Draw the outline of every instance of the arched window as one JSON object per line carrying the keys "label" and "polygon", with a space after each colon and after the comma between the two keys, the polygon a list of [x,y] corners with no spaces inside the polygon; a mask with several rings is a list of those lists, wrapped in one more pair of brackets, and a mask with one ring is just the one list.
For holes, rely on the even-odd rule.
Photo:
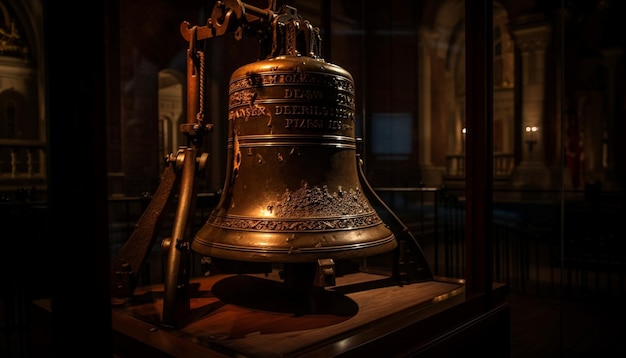
{"label": "arched window", "polygon": [[17,119],[16,111],[16,107],[14,101],[9,101],[5,104],[4,113],[4,118],[2,132],[0,133],[0,137],[6,139],[12,139],[16,138],[16,117]]}
{"label": "arched window", "polygon": [[174,70],[169,69],[159,72],[159,153],[162,157],[177,150],[178,146],[182,144],[182,140],[180,137],[180,132],[178,126],[183,117],[184,101],[182,75]]}

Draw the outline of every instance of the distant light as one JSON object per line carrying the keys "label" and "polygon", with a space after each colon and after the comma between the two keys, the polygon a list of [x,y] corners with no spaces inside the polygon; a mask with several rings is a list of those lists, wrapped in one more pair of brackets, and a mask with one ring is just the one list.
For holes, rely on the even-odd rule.
{"label": "distant light", "polygon": [[525,131],[528,132],[537,132],[539,129],[539,127],[535,126],[527,126],[526,128],[525,126]]}
{"label": "distant light", "polygon": [[463,127],[461,131],[462,131],[462,134],[466,134],[467,131],[466,127]]}

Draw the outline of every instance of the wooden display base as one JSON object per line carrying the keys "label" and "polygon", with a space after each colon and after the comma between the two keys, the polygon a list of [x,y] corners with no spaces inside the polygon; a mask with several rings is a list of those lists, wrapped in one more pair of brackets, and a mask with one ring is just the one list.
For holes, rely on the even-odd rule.
{"label": "wooden display base", "polygon": [[485,297],[466,299],[462,281],[440,278],[431,281],[400,285],[389,277],[366,273],[355,273],[336,278],[336,285],[325,289],[314,297],[304,298],[286,289],[276,272],[266,275],[216,275],[191,280],[193,291],[190,316],[187,324],[179,328],[169,328],[161,325],[163,285],[138,288],[133,302],[113,308],[113,324],[116,354],[120,357],[239,357],[301,357],[368,356],[377,353],[387,356],[434,355],[445,353],[488,352],[503,356],[508,355],[509,339],[509,312],[503,285],[496,285],[486,302]]}

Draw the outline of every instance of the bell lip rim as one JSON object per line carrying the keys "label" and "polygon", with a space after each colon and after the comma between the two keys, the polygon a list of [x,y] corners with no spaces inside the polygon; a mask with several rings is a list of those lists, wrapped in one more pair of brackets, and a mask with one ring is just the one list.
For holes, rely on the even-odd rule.
{"label": "bell lip rim", "polygon": [[271,248],[265,247],[257,247],[236,245],[211,242],[197,242],[195,239],[192,244],[192,250],[197,253],[207,256],[212,257],[242,261],[283,263],[304,262],[312,261],[323,258],[343,259],[377,255],[389,252],[397,248],[398,244],[394,234],[392,232],[389,236],[375,241],[354,243],[349,245],[340,245],[320,247],[284,248],[275,247]]}

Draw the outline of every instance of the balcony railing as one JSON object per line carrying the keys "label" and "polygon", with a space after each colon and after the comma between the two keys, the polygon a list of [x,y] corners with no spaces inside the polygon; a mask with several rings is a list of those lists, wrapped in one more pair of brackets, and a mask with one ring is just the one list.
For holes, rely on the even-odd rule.
{"label": "balcony railing", "polygon": [[27,187],[40,183],[46,178],[45,157],[45,143],[38,141],[10,140],[4,139],[0,139],[0,180],[3,190],[13,189],[17,189],[16,185]]}
{"label": "balcony railing", "polygon": [[[505,178],[511,175],[515,166],[514,155],[506,153],[495,153],[493,157],[493,171],[494,178]],[[458,154],[454,155],[446,155],[446,175],[450,178],[464,178],[466,169],[466,159],[464,154]]]}

